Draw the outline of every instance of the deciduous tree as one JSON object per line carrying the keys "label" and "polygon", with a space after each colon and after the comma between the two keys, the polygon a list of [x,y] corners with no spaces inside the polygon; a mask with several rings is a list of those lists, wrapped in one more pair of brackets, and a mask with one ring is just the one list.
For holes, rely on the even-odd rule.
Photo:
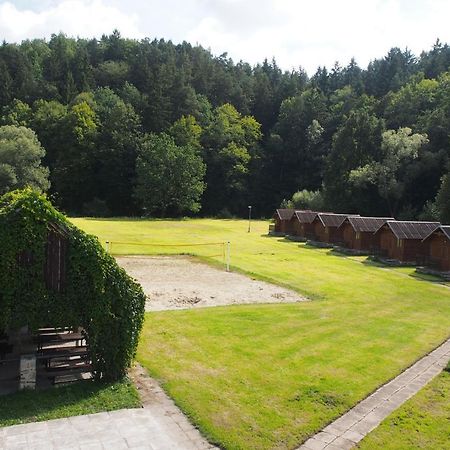
{"label": "deciduous tree", "polygon": [[41,161],[45,154],[45,150],[41,145],[33,131],[27,128],[6,125],[0,127],[0,193],[3,194],[8,191],[29,186],[39,191],[47,191],[50,185],[48,180],[49,170],[41,165]]}

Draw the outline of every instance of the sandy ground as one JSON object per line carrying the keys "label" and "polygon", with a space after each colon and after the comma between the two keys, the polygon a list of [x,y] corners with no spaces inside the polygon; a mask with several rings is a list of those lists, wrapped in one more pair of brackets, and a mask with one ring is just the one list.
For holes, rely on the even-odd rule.
{"label": "sandy ground", "polygon": [[258,281],[237,273],[229,273],[195,261],[187,257],[118,257],[117,261],[127,272],[141,284],[147,296],[146,311],[168,310],[240,304],[269,303],[289,303],[307,300],[295,292],[269,283]]}

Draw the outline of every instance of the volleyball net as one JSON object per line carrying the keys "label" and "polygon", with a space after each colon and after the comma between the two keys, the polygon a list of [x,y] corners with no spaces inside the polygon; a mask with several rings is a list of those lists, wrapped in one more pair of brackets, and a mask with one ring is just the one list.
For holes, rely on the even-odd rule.
{"label": "volleyball net", "polygon": [[227,271],[230,269],[230,255],[231,245],[229,241],[220,242],[171,244],[150,242],[134,242],[114,241],[110,240],[105,242],[105,247],[108,253],[112,254],[121,255],[180,255],[184,254],[209,258],[220,259]]}

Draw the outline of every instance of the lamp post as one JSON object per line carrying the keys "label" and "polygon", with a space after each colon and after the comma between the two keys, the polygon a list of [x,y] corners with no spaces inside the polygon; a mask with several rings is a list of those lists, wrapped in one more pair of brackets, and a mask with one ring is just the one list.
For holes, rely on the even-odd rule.
{"label": "lamp post", "polygon": [[251,214],[252,206],[250,205],[248,206],[249,214],[249,218],[248,229],[248,233],[250,233],[251,227]]}

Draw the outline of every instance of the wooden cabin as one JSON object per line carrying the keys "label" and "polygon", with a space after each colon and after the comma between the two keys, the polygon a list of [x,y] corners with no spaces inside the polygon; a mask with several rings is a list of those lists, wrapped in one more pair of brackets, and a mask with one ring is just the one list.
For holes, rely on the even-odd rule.
{"label": "wooden cabin", "polygon": [[380,255],[387,258],[396,260],[403,263],[408,263],[415,264],[423,257],[424,251],[424,247],[422,241],[441,225],[437,222],[407,221],[397,221],[388,221],[379,228],[374,234],[374,242],[378,248]]}
{"label": "wooden cabin", "polygon": [[344,246],[350,249],[361,251],[370,251],[374,246],[374,233],[389,220],[395,220],[394,218],[372,217],[366,217],[350,216],[345,219],[340,227],[340,231],[342,235],[342,241]]}
{"label": "wooden cabin", "polygon": [[314,239],[314,229],[313,222],[318,214],[318,212],[307,210],[303,210],[301,211],[295,211],[293,218],[291,219],[293,223],[292,225],[293,233],[296,236],[307,239]]}
{"label": "wooden cabin", "polygon": [[321,213],[318,213],[313,222],[312,223],[314,236],[313,240],[325,243],[341,243],[343,238],[342,237],[342,232],[340,229],[340,227],[346,218],[351,216],[347,214]]}
{"label": "wooden cabin", "polygon": [[293,231],[292,227],[294,223],[290,220],[294,217],[294,209],[277,209],[273,215],[273,219],[275,223],[275,227],[274,229],[275,233],[284,234],[291,234]]}
{"label": "wooden cabin", "polygon": [[425,248],[425,253],[424,264],[433,269],[444,272],[450,272],[450,225],[441,226],[428,235],[422,242]]}

